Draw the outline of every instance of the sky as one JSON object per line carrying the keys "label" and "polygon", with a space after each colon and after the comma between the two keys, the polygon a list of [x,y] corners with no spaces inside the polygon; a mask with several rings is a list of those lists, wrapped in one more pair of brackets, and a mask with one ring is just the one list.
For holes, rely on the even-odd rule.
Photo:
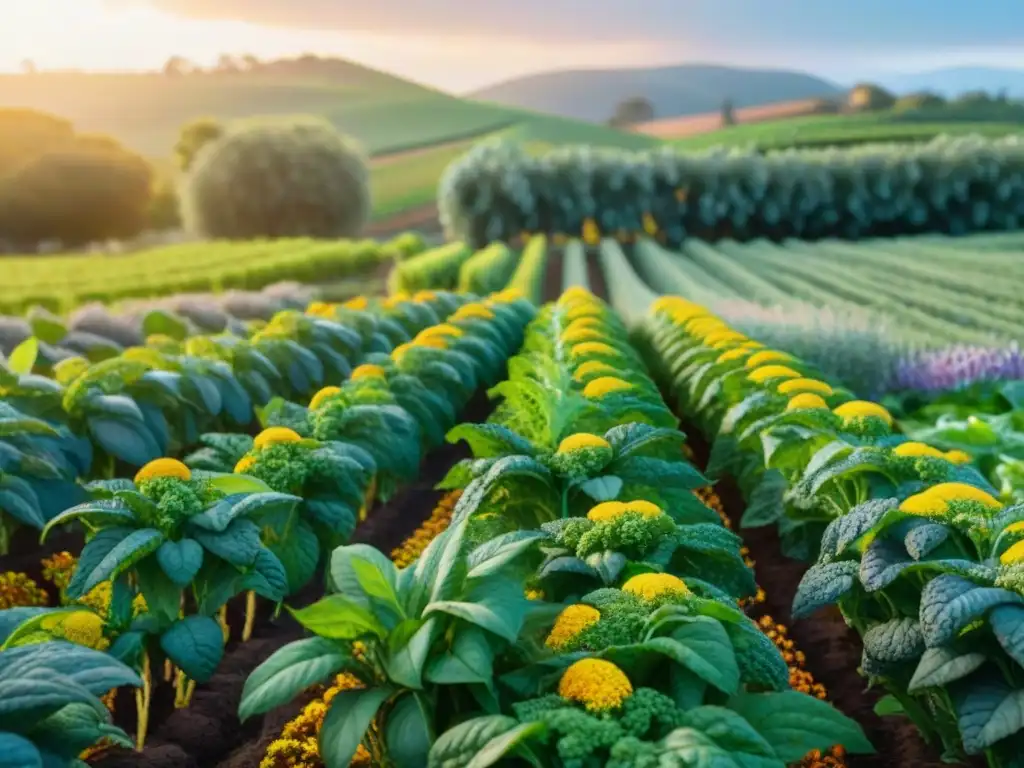
{"label": "sky", "polygon": [[463,92],[518,75],[554,69],[635,66],[697,62],[803,70],[844,84],[886,73],[922,71],[947,66],[976,65],[1017,67],[1024,61],[1024,2],[1020,0],[0,0],[0,70],[15,71],[26,58],[42,69],[156,69],[172,54],[209,65],[223,52],[270,58],[311,53],[346,58],[455,92]]}

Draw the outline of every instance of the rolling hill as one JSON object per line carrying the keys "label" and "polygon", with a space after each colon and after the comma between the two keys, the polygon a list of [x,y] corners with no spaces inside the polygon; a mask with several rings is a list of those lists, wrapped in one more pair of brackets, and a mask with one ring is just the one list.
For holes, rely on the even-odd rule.
{"label": "rolling hill", "polygon": [[557,71],[513,79],[469,94],[471,98],[503,105],[539,111],[587,121],[606,121],[614,112],[617,104],[630,97],[641,96],[651,100],[657,118],[705,113],[719,109],[725,99],[731,99],[735,107],[746,107],[813,98],[838,96],[845,88],[812,75],[789,71],[751,69],[695,64],[664,67],[628,69]]}
{"label": "rolling hill", "polygon": [[464,99],[344,60],[308,57],[268,63],[253,71],[188,74],[51,72],[32,74],[0,74],[0,108],[17,107],[41,110],[70,119],[79,131],[108,134],[135,150],[152,157],[168,157],[182,124],[197,117],[212,117],[226,121],[267,115],[314,114],[327,118],[342,131],[358,138],[372,155],[388,154],[509,130],[528,135],[530,139],[554,143],[581,142],[638,148],[649,145],[654,139],[552,116]]}

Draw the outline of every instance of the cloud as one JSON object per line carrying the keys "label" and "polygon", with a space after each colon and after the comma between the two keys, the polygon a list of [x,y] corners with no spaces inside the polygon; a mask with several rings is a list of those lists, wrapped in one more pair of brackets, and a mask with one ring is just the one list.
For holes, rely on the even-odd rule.
{"label": "cloud", "polygon": [[112,5],[149,5],[191,18],[242,20],[258,24],[303,29],[328,29],[404,34],[519,37],[541,41],[573,39],[594,42],[676,42],[685,50],[738,52],[752,47],[771,53],[798,46],[824,53],[838,49],[868,51],[907,48],[922,50],[949,47],[1013,46],[1024,42],[1024,4],[1017,0],[889,0],[556,0],[105,0]]}

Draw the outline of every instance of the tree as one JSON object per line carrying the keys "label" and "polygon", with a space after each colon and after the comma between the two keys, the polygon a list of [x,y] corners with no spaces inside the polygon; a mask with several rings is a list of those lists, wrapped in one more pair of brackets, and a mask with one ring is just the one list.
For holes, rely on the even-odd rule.
{"label": "tree", "polygon": [[721,109],[721,122],[722,126],[730,126],[736,123],[733,104],[730,99],[724,99]]}
{"label": "tree", "polygon": [[874,111],[892,108],[897,103],[894,95],[877,84],[867,83],[859,83],[850,90],[847,101],[848,106],[855,111]]}
{"label": "tree", "polygon": [[901,110],[926,109],[932,109],[944,106],[946,102],[944,98],[936,93],[925,91],[920,91],[902,96],[896,101],[895,108]]}
{"label": "tree", "polygon": [[655,114],[653,106],[649,100],[643,97],[631,97],[624,100],[617,105],[615,112],[609,121],[610,125],[614,127],[623,127],[653,120]]}
{"label": "tree", "polygon": [[178,140],[174,148],[174,152],[178,167],[183,171],[189,171],[199,151],[206,145],[220,138],[224,132],[224,126],[214,118],[199,118],[186,124],[181,128]]}
{"label": "tree", "polygon": [[183,57],[175,55],[170,57],[165,64],[163,68],[163,73],[168,76],[180,76],[188,73],[191,68],[189,62]]}
{"label": "tree", "polygon": [[50,114],[28,109],[0,109],[0,178],[12,172],[22,165],[46,151],[69,145],[75,140],[74,128],[70,121]]}

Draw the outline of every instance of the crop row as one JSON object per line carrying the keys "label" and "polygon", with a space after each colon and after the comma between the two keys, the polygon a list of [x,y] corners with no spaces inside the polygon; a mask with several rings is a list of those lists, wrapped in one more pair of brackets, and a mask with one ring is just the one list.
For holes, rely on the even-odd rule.
{"label": "crop row", "polygon": [[364,273],[382,263],[423,250],[423,244],[417,236],[408,233],[383,244],[373,241],[322,241],[302,239],[232,242],[196,242],[157,247],[131,254],[96,254],[64,256],[3,257],[4,282],[0,287],[0,314],[20,314],[35,304],[61,314],[89,302],[111,303],[131,298],[162,296],[178,293],[202,293],[236,289],[256,289],[285,280],[322,283]]}
{"label": "crop row", "polygon": [[[858,727],[823,701],[789,688],[790,671],[776,644],[737,608],[737,599],[757,590],[740,552],[740,541],[693,492],[707,482],[682,456],[683,436],[611,310],[585,291],[576,289],[542,310],[528,328],[521,352],[509,363],[509,378],[491,391],[501,400],[487,424],[462,424],[447,437],[466,441],[474,456],[454,465],[440,487],[461,491],[447,526],[413,562],[401,568],[376,549],[357,545],[337,548],[330,561],[331,595],[294,614],[313,636],[280,649],[249,677],[240,707],[242,717],[274,709],[315,684],[336,683],[313,710],[321,721],[315,747],[327,768],[342,768],[354,760],[375,765],[489,766],[514,758],[550,766],[642,766],[688,764],[697,753],[779,767],[842,742],[853,752],[870,749]],[[356,676],[358,685],[335,678],[341,671]],[[302,747],[286,738],[275,749]]]}
{"label": "crop row", "polygon": [[761,154],[755,150],[682,155],[670,147],[635,153],[594,150],[589,147],[561,148],[533,156],[521,145],[505,142],[479,144],[448,168],[439,185],[439,207],[447,235],[473,245],[519,238],[524,232],[576,236],[589,240],[618,233],[655,235],[675,248],[691,237],[703,240],[793,237],[808,240],[833,237],[845,239],[933,232],[957,235],[988,230],[1018,230],[1022,191],[1015,178],[1024,163],[1024,141],[1018,135],[992,139],[970,136],[957,138],[941,137],[922,145],[868,145],[852,149],[796,151]]}
{"label": "crop row", "polygon": [[[370,352],[344,383],[319,389],[307,408],[276,397],[260,413],[265,428],[254,438],[244,433],[202,435],[206,447],[185,459],[158,458],[141,468],[132,479],[94,479],[83,488],[92,498],[45,520],[43,536],[70,525],[82,525],[87,542],[61,585],[62,608],[20,607],[0,612],[0,687],[7,683],[13,695],[31,671],[47,685],[45,708],[30,694],[7,699],[0,741],[16,750],[16,765],[69,765],[96,739],[128,745],[126,734],[106,723],[95,696],[125,684],[137,684],[138,744],[145,740],[149,707],[162,658],[173,672],[176,707],[188,706],[197,683],[211,678],[223,655],[229,632],[225,606],[235,596],[247,593],[245,639],[250,629],[257,595],[279,605],[314,578],[322,551],[344,543],[374,496],[387,496],[397,484],[415,475],[424,452],[441,441],[472,393],[497,381],[534,311],[528,304],[499,295],[480,304],[450,295],[447,322],[430,325],[389,352]],[[20,419],[5,422],[5,448],[46,456],[37,440],[53,440],[57,436],[28,429]],[[62,640],[108,653],[72,652]],[[434,296],[418,307],[431,315]]]}
{"label": "crop row", "polygon": [[781,351],[767,349],[728,327],[704,308],[676,296],[658,300],[640,334],[662,386],[714,442],[707,472],[711,477],[733,476],[749,502],[740,525],[746,528],[776,526],[786,555],[813,562],[794,597],[793,616],[804,616],[834,603],[863,640],[862,673],[889,692],[885,711],[903,713],[951,759],[983,754],[991,767],[1016,765],[1024,742],[1024,718],[1018,705],[1024,685],[1024,581],[1024,506],[1002,499],[962,451],[942,451],[897,433],[889,411],[826,382],[815,368]]}

